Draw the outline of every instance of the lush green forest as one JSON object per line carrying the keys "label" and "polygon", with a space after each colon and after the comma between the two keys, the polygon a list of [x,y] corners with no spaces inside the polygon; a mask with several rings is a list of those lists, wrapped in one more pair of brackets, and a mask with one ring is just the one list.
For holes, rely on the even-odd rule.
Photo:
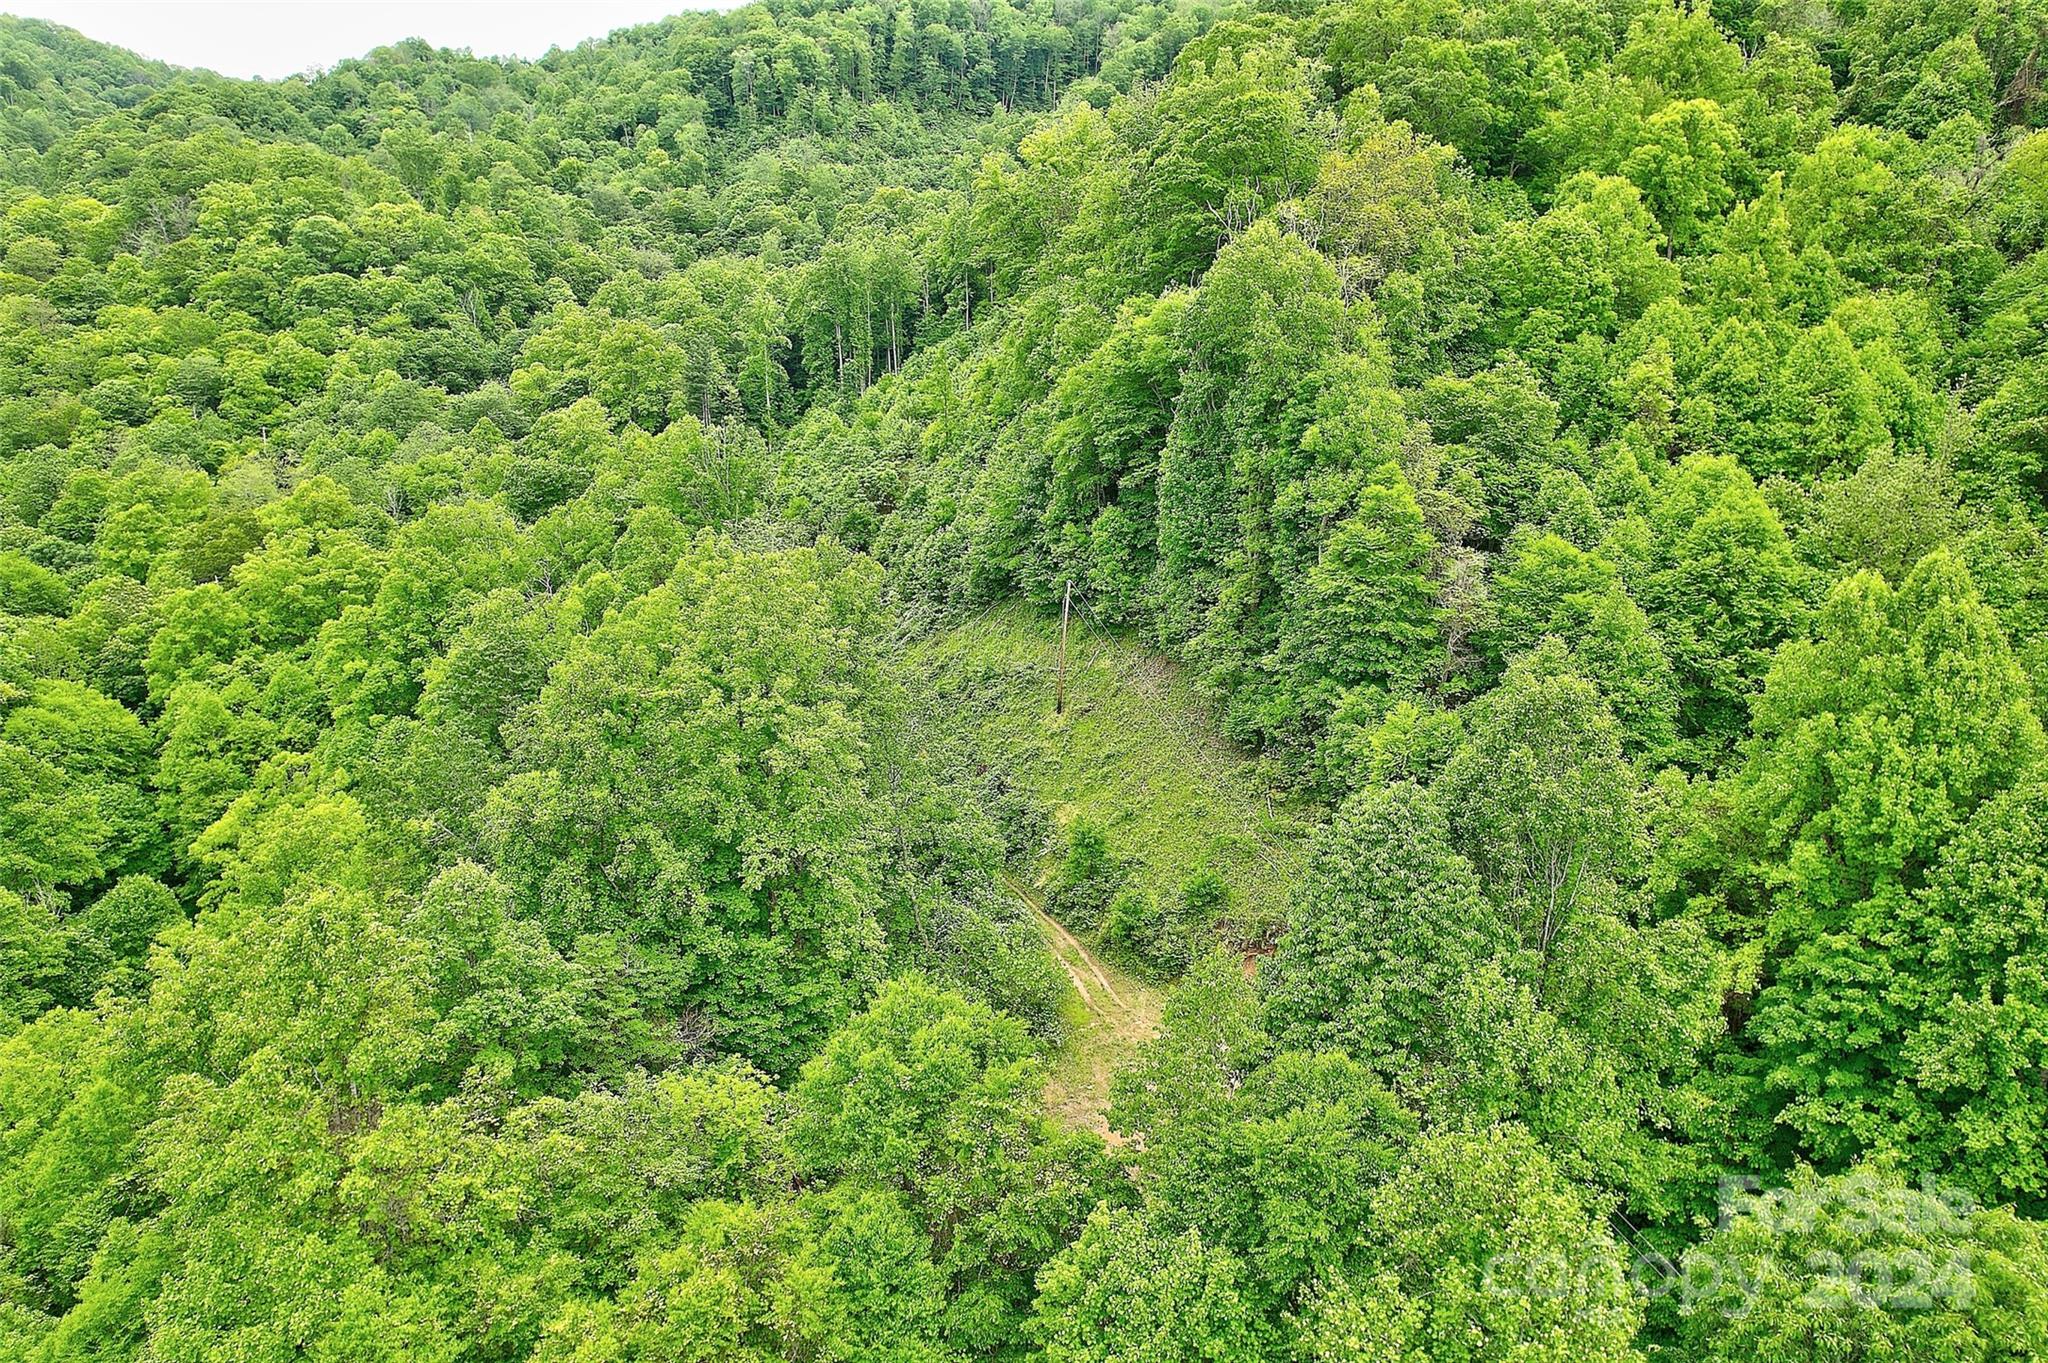
{"label": "lush green forest", "polygon": [[165,68],[51,25],[0,17],[0,1360],[228,1360],[1542,1363],[2048,1359],[2048,0],[769,0],[623,32],[528,64],[404,44],[277,84]]}

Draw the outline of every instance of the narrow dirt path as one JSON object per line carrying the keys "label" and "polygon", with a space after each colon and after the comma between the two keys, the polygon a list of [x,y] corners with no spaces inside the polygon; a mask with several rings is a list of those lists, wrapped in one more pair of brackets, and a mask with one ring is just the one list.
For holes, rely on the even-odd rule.
{"label": "narrow dirt path", "polygon": [[1101,960],[1077,937],[1047,912],[1034,890],[1005,873],[1004,884],[1031,911],[1046,933],[1049,947],[1074,986],[1074,1005],[1066,1018],[1067,1036],[1054,1060],[1045,1090],[1048,1110],[1066,1124],[1095,1131],[1113,1145],[1122,1143],[1106,1122],[1111,1077],[1127,1056],[1158,1031],[1161,995],[1156,988]]}
{"label": "narrow dirt path", "polygon": [[1108,978],[1100,962],[1085,945],[1045,911],[1036,899],[1026,895],[1026,900],[1035,915],[1053,938],[1055,955],[1081,987],[1086,1002],[1087,990],[1075,968],[1075,961],[1085,967],[1114,1009],[1129,1012],[1130,1006]]}

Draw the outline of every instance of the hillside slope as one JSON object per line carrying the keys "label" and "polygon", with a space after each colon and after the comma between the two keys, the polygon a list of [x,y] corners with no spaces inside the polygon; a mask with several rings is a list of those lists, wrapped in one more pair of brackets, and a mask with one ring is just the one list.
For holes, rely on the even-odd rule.
{"label": "hillside slope", "polygon": [[1179,895],[1190,875],[1209,869],[1230,887],[1229,932],[1241,943],[1266,941],[1283,917],[1290,882],[1300,871],[1309,811],[1263,783],[1255,761],[1215,732],[1208,703],[1177,664],[1129,639],[1075,618],[1070,626],[1066,713],[1054,714],[1059,645],[1059,622],[1023,608],[1001,608],[931,637],[913,655],[986,762],[999,764],[1046,805],[1060,828],[1084,818],[1101,827],[1114,853],[1135,863],[1136,879],[1162,899]]}
{"label": "hillside slope", "polygon": [[401,43],[306,78],[254,83],[152,67],[62,30],[0,17],[0,1363],[574,1363],[887,1359],[932,1363],[1392,1359],[1406,1363],[2048,1359],[2048,0],[754,0],[521,62]]}

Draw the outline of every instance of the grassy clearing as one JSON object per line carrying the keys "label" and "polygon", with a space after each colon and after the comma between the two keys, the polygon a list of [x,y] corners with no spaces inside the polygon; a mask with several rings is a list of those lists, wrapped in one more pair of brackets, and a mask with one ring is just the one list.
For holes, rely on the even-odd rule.
{"label": "grassy clearing", "polygon": [[[1162,899],[1178,896],[1189,875],[1207,867],[1230,885],[1232,934],[1246,941],[1268,938],[1281,921],[1292,880],[1302,864],[1309,822],[1301,810],[1278,803],[1251,757],[1215,732],[1210,706],[1176,664],[1132,640],[1072,622],[1065,712],[1054,715],[1059,623],[1020,607],[1006,607],[918,643],[912,657],[930,683],[940,722],[965,739],[979,760],[1000,766],[1062,825],[1084,816],[1102,828],[1113,851]],[[1105,1120],[1111,1076],[1158,1027],[1161,990],[1099,954],[1045,912],[1038,892],[1051,861],[1047,858],[1009,886],[1037,917],[1072,987],[1063,1006],[1066,1039],[1053,1057],[1046,1089],[1047,1108],[1059,1121],[1117,1140]]]}
{"label": "grassy clearing", "polygon": [[1046,803],[1060,823],[1085,815],[1103,828],[1114,851],[1138,864],[1138,876],[1162,899],[1178,895],[1189,875],[1207,866],[1231,886],[1233,923],[1244,938],[1258,937],[1280,923],[1290,885],[1301,867],[1307,822],[1299,811],[1277,803],[1249,756],[1214,731],[1211,707],[1177,665],[1130,639],[1091,628],[1077,616],[1070,632],[1066,714],[1053,714],[1059,623],[1022,608],[1006,607],[922,642],[915,651],[952,723],[964,725],[983,760],[1004,763],[1016,781]]}

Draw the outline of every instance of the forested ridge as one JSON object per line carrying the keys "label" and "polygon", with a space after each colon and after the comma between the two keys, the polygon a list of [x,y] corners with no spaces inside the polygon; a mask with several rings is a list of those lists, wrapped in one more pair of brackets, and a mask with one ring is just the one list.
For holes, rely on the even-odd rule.
{"label": "forested ridge", "polygon": [[[1263,0],[766,0],[629,30],[527,63],[403,44],[281,83],[167,68],[47,24],[0,16],[0,1360],[275,1360],[1298,1360],[1324,1363],[2048,1358],[2048,4],[2041,0]],[[1307,845],[1276,860],[1235,783],[1208,799],[1146,727],[1056,711],[1045,667],[1064,607],[1083,630],[1156,655]],[[1047,1079],[1089,1036],[1022,886],[1061,926],[1165,994],[1156,1034],[1119,1062],[1102,1134],[1048,1101]],[[1123,781],[1048,775],[1060,755],[1131,764]]]}

